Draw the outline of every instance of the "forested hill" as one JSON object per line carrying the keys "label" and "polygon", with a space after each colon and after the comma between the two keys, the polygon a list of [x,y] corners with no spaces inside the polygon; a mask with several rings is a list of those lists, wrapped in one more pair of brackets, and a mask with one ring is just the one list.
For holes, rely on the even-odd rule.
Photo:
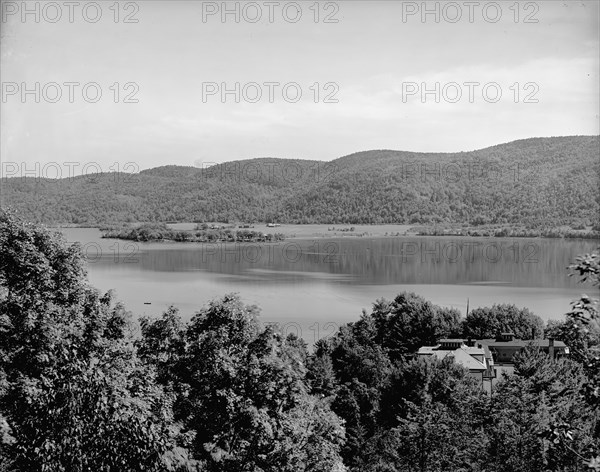
{"label": "forested hill", "polygon": [[276,221],[282,223],[401,223],[415,224],[454,223],[467,225],[508,224],[536,227],[542,225],[597,224],[600,210],[600,141],[598,135],[526,139],[471,152],[449,153],[418,153],[384,150],[366,151],[342,157],[331,162],[266,158],[230,162],[209,168],[166,166],[143,171],[138,174],[113,173],[97,174],[62,180],[14,177],[2,180],[1,201],[3,207],[16,208],[26,219],[47,223],[99,224],[132,221]]}

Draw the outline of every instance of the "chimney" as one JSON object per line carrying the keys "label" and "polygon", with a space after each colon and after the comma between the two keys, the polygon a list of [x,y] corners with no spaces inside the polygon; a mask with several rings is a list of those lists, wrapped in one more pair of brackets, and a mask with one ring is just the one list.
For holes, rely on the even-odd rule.
{"label": "chimney", "polygon": [[549,355],[551,360],[554,360],[555,355],[554,342],[554,338],[550,337],[548,338],[549,346]]}

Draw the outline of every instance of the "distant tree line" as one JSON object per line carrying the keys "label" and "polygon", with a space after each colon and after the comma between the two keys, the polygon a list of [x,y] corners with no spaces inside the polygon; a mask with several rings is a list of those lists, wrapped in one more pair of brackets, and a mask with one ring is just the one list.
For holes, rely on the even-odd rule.
{"label": "distant tree line", "polygon": [[[450,360],[425,359],[414,355],[419,346],[435,344],[440,337],[492,337],[500,330],[509,329],[524,339],[543,336],[543,321],[528,310],[505,304],[475,309],[463,320],[457,310],[438,307],[412,293],[401,293],[391,301],[380,299],[358,321],[342,326],[334,336],[319,341],[310,354],[304,341],[292,335],[284,337],[276,327],[261,327],[258,308],[244,304],[236,295],[226,295],[202,308],[186,323],[172,306],[158,319],[141,318],[139,336],[132,316],[110,293],[102,294],[89,285],[80,246],[67,244],[62,236],[0,210],[0,471],[98,471],[295,472],[490,471],[507,472],[600,470],[600,334],[598,300],[585,296],[575,302],[563,321],[548,323],[545,334],[563,340],[572,350],[572,358],[554,361],[534,348],[525,349],[515,359],[515,373],[500,380],[491,397],[468,375],[468,370]],[[570,272],[597,287],[600,273],[600,251],[577,258]]]}
{"label": "distant tree line", "polygon": [[583,225],[577,225],[575,229],[561,228],[529,229],[522,227],[495,227],[488,228],[484,227],[480,228],[470,227],[465,228],[441,227],[437,226],[416,228],[419,235],[434,236],[442,236],[453,235],[468,236],[487,237],[536,238],[540,237],[544,238],[591,239],[600,239],[600,227],[598,225],[588,228]]}
{"label": "distant tree line", "polygon": [[112,238],[144,242],[155,241],[200,242],[206,243],[225,242],[270,242],[281,241],[285,239],[283,234],[279,233],[274,234],[251,230],[241,230],[235,231],[231,229],[201,229],[198,227],[193,231],[171,229],[166,224],[160,223],[150,223],[137,226],[101,227],[102,238]]}

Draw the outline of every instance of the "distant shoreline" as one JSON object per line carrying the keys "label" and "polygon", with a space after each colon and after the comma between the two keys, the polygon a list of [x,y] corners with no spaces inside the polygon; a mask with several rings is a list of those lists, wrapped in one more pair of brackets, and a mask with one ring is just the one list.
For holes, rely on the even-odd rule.
{"label": "distant shoreline", "polygon": [[[576,230],[568,227],[548,228],[541,230],[535,230],[506,225],[473,227],[469,226],[439,226],[392,224],[375,224],[371,225],[363,224],[283,224],[275,227],[269,226],[265,223],[235,223],[235,224],[215,222],[206,224],[235,232],[240,231],[251,231],[267,233],[279,233],[286,239],[298,239],[315,238],[319,239],[381,237],[411,237],[428,236],[478,238],[483,237],[499,238],[548,239],[596,239],[600,242],[600,233],[588,227]],[[176,231],[189,232],[194,232],[200,223],[181,222],[183,223],[150,223],[160,225],[164,224],[169,228]],[[63,224],[47,226],[53,228],[96,228],[102,231],[103,225],[88,225]],[[149,223],[119,223],[113,226],[122,225],[123,228],[137,228]],[[127,239],[129,238],[108,237],[112,239]],[[175,242],[188,242],[184,241],[171,240]]]}

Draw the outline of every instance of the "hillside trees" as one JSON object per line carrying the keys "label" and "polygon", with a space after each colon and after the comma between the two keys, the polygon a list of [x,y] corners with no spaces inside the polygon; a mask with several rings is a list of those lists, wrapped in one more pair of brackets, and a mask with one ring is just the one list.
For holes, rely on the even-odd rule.
{"label": "hillside trees", "polygon": [[174,407],[176,418],[182,421],[190,438],[189,447],[207,471],[223,472],[284,471],[340,471],[345,470],[338,452],[344,441],[344,430],[339,419],[330,409],[327,401],[309,394],[305,386],[307,352],[304,343],[290,335],[285,339],[271,328],[261,329],[257,320],[258,308],[244,305],[236,295],[228,295],[212,302],[184,325],[173,309],[166,312],[160,320],[143,320],[139,349],[143,357],[158,367],[160,381],[177,392]]}
{"label": "hillside trees", "polygon": [[163,453],[168,449],[167,400],[153,381],[153,373],[139,361],[133,348],[127,313],[121,305],[115,304],[110,293],[102,295],[87,284],[82,254],[78,246],[68,246],[60,235],[24,222],[10,213],[2,211],[0,217],[0,410],[5,424],[3,435],[9,433],[13,439],[2,444],[3,461],[20,470],[37,471],[138,470],[163,470]]}
{"label": "hillside trees", "polygon": [[317,344],[309,365],[310,370],[309,377],[313,392],[333,397],[332,408],[345,421],[347,440],[342,452],[346,464],[357,470],[365,470],[367,463],[364,453],[365,449],[381,432],[382,425],[387,422],[381,410],[382,395],[388,390],[395,369],[421,346],[434,344],[439,338],[459,335],[461,329],[459,313],[455,310],[441,309],[413,293],[403,292],[391,301],[382,299],[375,302],[371,313],[364,312],[359,321],[341,327],[336,335]]}
{"label": "hillside trees", "polygon": [[538,470],[559,471],[563,472],[586,470],[584,460],[590,451],[597,450],[599,441],[596,430],[600,416],[584,399],[581,393],[586,381],[582,366],[570,360],[551,361],[546,354],[536,349],[528,349],[517,355],[515,362],[515,374],[507,377],[499,383],[492,400],[491,420],[487,429],[489,439],[488,456],[492,470],[500,472],[512,472]]}
{"label": "hillside trees", "polygon": [[364,470],[375,472],[398,470],[420,472],[454,470],[481,470],[484,459],[480,451],[487,446],[487,437],[484,432],[489,400],[476,381],[468,377],[468,371],[450,359],[418,358],[396,366],[382,397],[378,432],[368,443]]}
{"label": "hillside trees", "polygon": [[[600,414],[600,343],[598,343],[598,333],[600,329],[600,323],[599,300],[584,294],[578,301],[573,302],[571,311],[566,315],[570,333],[576,332],[572,336],[579,340],[585,340],[574,347],[576,358],[583,364],[586,380],[582,389],[584,398],[587,404],[591,406],[597,419]],[[572,275],[579,276],[580,282],[587,283],[597,292],[597,288],[600,284],[600,247],[592,253],[579,256],[574,263],[569,266]],[[595,448],[591,448],[586,457],[586,462],[589,468],[598,471],[600,467],[600,441],[596,441]],[[555,426],[548,431],[559,439],[558,443],[568,448],[570,438],[560,434],[560,428]]]}
{"label": "hillside trees", "polygon": [[[342,326],[334,336],[319,341],[310,355],[304,342],[294,336],[282,337],[277,328],[260,326],[257,307],[244,305],[237,295],[227,295],[208,304],[185,323],[173,306],[158,319],[141,319],[141,337],[134,339],[130,313],[110,293],[101,294],[88,284],[80,247],[67,245],[61,236],[0,211],[0,471],[38,471],[305,472],[337,472],[448,471],[497,472],[541,470],[572,472],[600,468],[598,309],[594,296],[581,296],[563,322],[547,326],[547,333],[565,341],[573,351],[572,359],[553,361],[533,347],[516,356],[515,373],[499,380],[491,399],[471,377],[466,369],[450,360],[416,358],[415,350],[445,337],[492,337],[508,328],[521,338],[541,333],[540,320],[527,310],[504,304],[475,310],[463,321],[456,310],[437,307],[414,293],[402,292],[391,301],[380,299],[355,322]],[[570,270],[597,289],[600,252],[579,257]]]}
{"label": "hillside trees", "polygon": [[143,171],[136,175],[107,173],[94,176],[93,183],[88,175],[56,181],[40,178],[8,178],[3,183],[3,203],[22,211],[31,220],[48,223],[71,223],[97,225],[129,221],[141,222],[264,221],[270,220],[283,223],[362,224],[455,224],[459,225],[506,224],[534,229],[572,225],[579,226],[584,222],[597,226],[600,200],[588,197],[599,186],[598,136],[575,136],[522,140],[466,153],[415,153],[385,150],[365,151],[342,157],[331,162],[278,159],[260,159],[230,162],[204,169],[190,167],[168,166]]}
{"label": "hillside trees", "polygon": [[[545,333],[563,341],[570,347],[570,359],[553,362],[544,354],[534,349],[528,349],[517,355],[515,363],[515,375],[509,376],[499,384],[494,396],[493,420],[497,426],[487,430],[491,440],[488,454],[493,460],[492,464],[493,470],[503,471],[536,470],[565,471],[600,470],[600,437],[598,433],[600,425],[600,369],[598,311],[598,299],[585,295],[574,303],[564,322],[549,323]],[[581,281],[590,283],[594,290],[598,283],[600,252],[579,256],[569,268],[572,275],[578,275]]]}
{"label": "hillside trees", "polygon": [[236,296],[227,296],[199,312],[187,325],[181,321],[175,309],[168,310],[160,320],[142,320],[142,337],[134,342],[129,314],[109,293],[103,295],[88,285],[80,247],[66,244],[61,235],[24,222],[10,213],[1,212],[0,227],[0,470],[55,471],[243,471],[325,472],[346,470],[338,453],[345,438],[341,421],[331,410],[329,400],[309,394],[305,381],[307,354],[304,342],[290,335],[285,339],[273,328],[262,329],[256,319],[257,308],[244,306]]}

